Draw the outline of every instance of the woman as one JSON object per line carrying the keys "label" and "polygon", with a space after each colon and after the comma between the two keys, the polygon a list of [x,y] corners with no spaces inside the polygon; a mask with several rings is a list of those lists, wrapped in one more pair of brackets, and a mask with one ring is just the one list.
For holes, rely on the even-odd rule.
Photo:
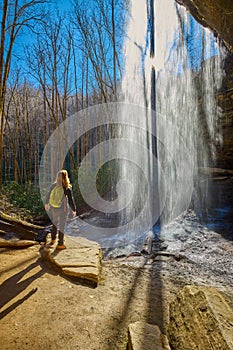
{"label": "woman", "polygon": [[68,214],[68,208],[67,201],[72,210],[73,218],[76,214],[76,208],[73,197],[72,191],[72,187],[66,170],[60,170],[57,174],[55,182],[51,186],[46,198],[45,210],[48,211],[51,209],[52,215],[52,222],[53,222],[51,234],[51,241],[48,246],[53,246],[56,240],[57,231],[58,229],[58,242],[57,249],[66,249],[66,246],[64,244],[64,229]]}

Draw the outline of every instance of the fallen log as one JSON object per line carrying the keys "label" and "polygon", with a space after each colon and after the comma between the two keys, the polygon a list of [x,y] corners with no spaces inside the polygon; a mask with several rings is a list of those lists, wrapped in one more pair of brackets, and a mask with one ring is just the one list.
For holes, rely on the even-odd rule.
{"label": "fallen log", "polygon": [[7,237],[8,234],[10,237],[14,236],[20,239],[25,240],[34,240],[37,234],[38,234],[44,231],[45,227],[37,225],[32,224],[23,220],[16,218],[6,214],[1,211],[0,212],[0,232],[3,231]]}
{"label": "fallen log", "polygon": [[4,248],[8,247],[13,248],[21,247],[19,248],[27,247],[38,244],[36,241],[28,240],[23,240],[15,238],[7,240],[5,239],[0,238],[0,248]]}
{"label": "fallen log", "polygon": [[143,254],[150,255],[152,250],[153,237],[153,233],[151,232],[152,231],[148,232],[145,239],[141,249],[141,253]]}

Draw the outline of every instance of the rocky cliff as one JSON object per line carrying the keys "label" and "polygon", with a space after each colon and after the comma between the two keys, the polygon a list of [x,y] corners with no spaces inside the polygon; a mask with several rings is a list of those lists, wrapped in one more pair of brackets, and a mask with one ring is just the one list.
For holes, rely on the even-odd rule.
{"label": "rocky cliff", "polygon": [[221,110],[220,117],[220,121],[219,125],[221,130],[222,138],[222,144],[218,147],[217,162],[215,166],[229,169],[233,169],[233,0],[176,0],[179,4],[184,5],[197,21],[204,26],[210,28],[226,49],[226,57],[223,66],[224,76],[221,89],[217,94],[217,103]]}
{"label": "rocky cliff", "polygon": [[191,13],[196,20],[204,26],[210,28],[224,43],[229,51],[233,52],[233,0],[175,0],[180,4],[184,5]]}
{"label": "rocky cliff", "polygon": [[225,72],[225,76],[223,78],[222,86],[220,90],[217,95],[218,106],[220,106],[221,110],[221,120],[220,120],[222,139],[222,144],[219,150],[218,158],[217,162],[219,167],[229,169],[233,169],[233,54],[229,54],[226,58],[224,62],[224,66],[223,68]]}

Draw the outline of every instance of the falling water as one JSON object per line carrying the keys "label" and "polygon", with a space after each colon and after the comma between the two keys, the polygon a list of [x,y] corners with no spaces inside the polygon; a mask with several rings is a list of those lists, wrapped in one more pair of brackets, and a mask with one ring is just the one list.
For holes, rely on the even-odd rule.
{"label": "falling water", "polygon": [[[99,242],[103,248],[111,249],[120,247],[129,253],[139,247],[147,235],[173,235],[175,219],[188,208],[204,209],[206,205],[206,195],[209,181],[203,181],[201,170],[214,164],[216,144],[222,139],[218,127],[218,111],[215,96],[220,85],[222,76],[221,65],[222,55],[209,30],[198,25],[185,9],[172,0],[131,0],[131,4],[125,44],[125,69],[121,89],[119,93],[118,103],[94,106],[88,109],[89,125],[90,130],[97,126],[113,124],[114,136],[94,147],[85,158],[87,162],[83,162],[84,175],[82,190],[82,194],[88,204],[100,213],[100,217],[92,217],[79,228],[79,234]],[[100,197],[96,188],[96,172],[103,164],[111,162],[115,171],[110,201]],[[77,132],[72,123],[65,126],[71,136],[69,144],[72,145],[77,136]],[[92,158],[96,160],[95,166],[89,167]],[[81,132],[83,127],[79,126],[77,130]],[[68,117],[66,124],[73,119]],[[85,185],[88,177],[88,186]]]}
{"label": "falling water", "polygon": [[[220,139],[220,134],[217,127],[218,113],[215,96],[216,92],[220,85],[222,76],[221,65],[222,57],[210,31],[197,24],[187,11],[173,0],[160,0],[145,1],[131,1],[130,16],[125,44],[125,74],[122,82],[121,99],[125,104],[132,104],[132,110],[127,109],[127,115],[134,114],[135,118],[140,121],[140,126],[130,125],[121,129],[123,137],[133,142],[130,151],[133,156],[132,162],[123,160],[120,164],[120,177],[129,180],[133,188],[132,205],[121,212],[121,222],[131,221],[133,232],[141,230],[139,221],[135,222],[133,215],[144,212],[145,222],[156,224],[158,209],[160,214],[160,222],[162,226],[170,222],[192,204],[194,193],[201,194],[202,200],[205,189],[200,184],[199,169],[213,165],[215,154],[215,145]],[[144,152],[135,156],[136,143],[140,143],[147,151],[147,157]],[[147,209],[142,211],[143,201],[152,192],[157,194],[146,203]],[[124,125],[126,114],[122,112],[122,122]],[[201,204],[196,195],[195,205]],[[154,160],[153,155],[157,156],[158,162]],[[152,206],[156,206],[155,214]]]}

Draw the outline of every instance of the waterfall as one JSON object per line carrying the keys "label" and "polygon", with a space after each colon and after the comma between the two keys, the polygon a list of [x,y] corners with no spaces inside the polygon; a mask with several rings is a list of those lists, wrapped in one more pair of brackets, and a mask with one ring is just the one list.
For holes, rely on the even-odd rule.
{"label": "waterfall", "polygon": [[[122,111],[120,133],[123,138],[131,141],[131,146],[122,142],[119,152],[123,152],[126,147],[132,158],[123,156],[120,162],[119,178],[125,180],[129,184],[123,186],[124,193],[131,198],[131,205],[121,211],[121,225],[130,222],[130,229],[138,238],[138,232],[148,230],[159,222],[162,227],[173,220],[190,206],[196,193],[195,205],[203,205],[203,197],[205,189],[200,183],[200,169],[214,164],[216,142],[220,141],[221,135],[217,127],[219,115],[215,97],[217,91],[220,86],[222,75],[221,66],[222,54],[210,31],[201,27],[182,6],[178,5],[174,0],[135,1],[131,0],[129,18],[125,43],[125,70],[121,88],[120,100],[129,107]],[[138,221],[135,216],[141,215]],[[129,120],[135,121],[131,125]],[[202,199],[199,200],[198,192]]]}
{"label": "waterfall", "polygon": [[[222,75],[221,66],[222,54],[210,31],[201,27],[175,0],[130,0],[128,27],[124,45],[125,66],[123,78],[117,102],[88,107],[88,130],[104,126],[107,136],[106,140],[95,145],[85,156],[79,168],[79,187],[83,197],[88,205],[95,210],[96,216],[74,225],[79,225],[78,232],[85,237],[99,242],[103,248],[109,250],[120,247],[120,255],[137,251],[147,236],[165,236],[174,235],[174,220],[189,208],[204,211],[207,202],[208,182],[202,176],[203,169],[214,165],[216,146],[221,140],[221,133],[218,129],[218,111],[215,96],[221,83]],[[86,133],[87,128],[76,122],[84,120],[87,112],[81,111],[78,116],[67,118],[65,122],[66,139],[64,155],[68,152],[67,147],[72,145],[79,135]],[[113,179],[107,198],[102,198],[99,194],[96,185],[97,173],[104,165],[108,165],[102,173]],[[47,146],[56,146],[57,136],[55,132]]]}

